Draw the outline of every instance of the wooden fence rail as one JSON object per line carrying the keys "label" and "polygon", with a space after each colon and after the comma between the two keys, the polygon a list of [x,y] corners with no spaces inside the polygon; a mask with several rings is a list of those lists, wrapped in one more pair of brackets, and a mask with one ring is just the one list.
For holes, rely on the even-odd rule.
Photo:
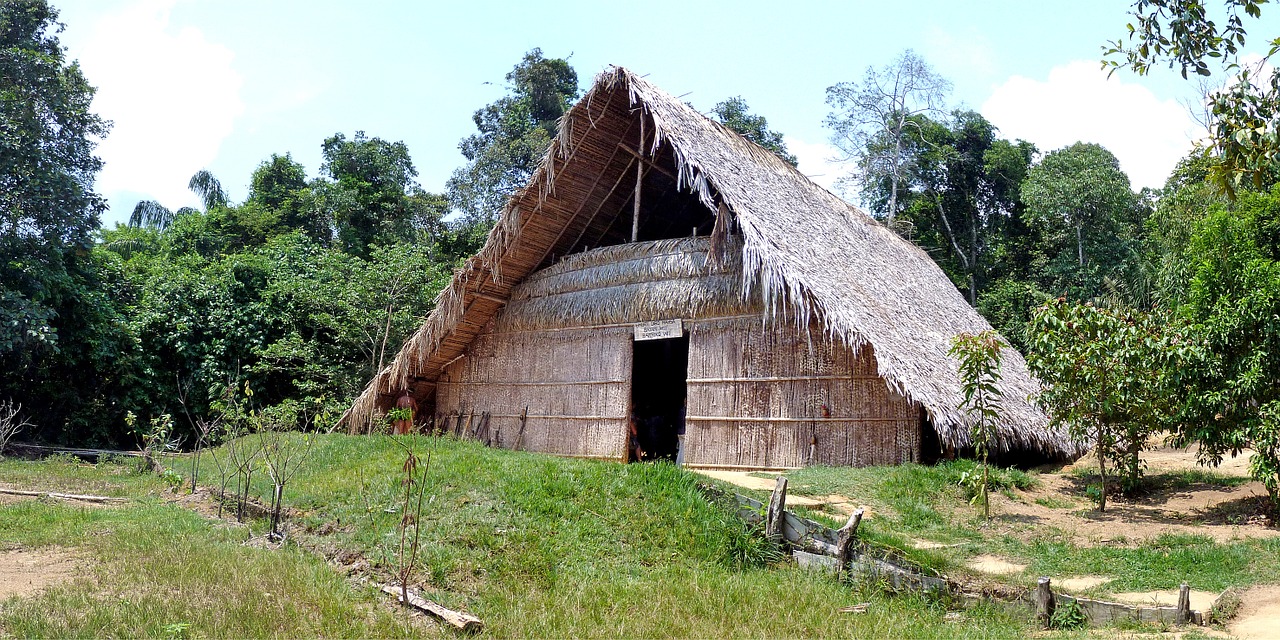
{"label": "wooden fence rail", "polygon": [[[857,523],[861,518],[861,510],[857,511],[844,528],[835,530],[785,509],[787,480],[780,476],[768,504],[735,493],[731,496],[738,506],[737,516],[751,524],[764,523],[766,534],[791,550],[797,563],[882,582],[895,590],[949,596],[965,602],[993,601],[1014,602],[1027,608],[1034,607],[1042,623],[1047,624],[1055,608],[1072,603],[1077,604],[1091,624],[1103,624],[1126,620],[1161,623],[1206,625],[1210,622],[1217,603],[1207,613],[1190,609],[1187,584],[1181,585],[1179,604],[1175,606],[1141,606],[1086,598],[1053,592],[1049,577],[1040,578],[1037,588],[1010,599],[1002,600],[972,592],[965,584],[913,562],[890,549],[876,547],[855,538]],[[729,498],[730,494],[705,483],[702,490],[714,497]]]}

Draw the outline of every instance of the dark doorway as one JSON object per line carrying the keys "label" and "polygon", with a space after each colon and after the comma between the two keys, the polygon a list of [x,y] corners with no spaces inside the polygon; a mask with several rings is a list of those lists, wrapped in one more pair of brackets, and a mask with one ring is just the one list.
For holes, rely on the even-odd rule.
{"label": "dark doorway", "polygon": [[679,450],[679,437],[685,432],[685,407],[689,341],[687,336],[676,338],[633,342],[632,395],[634,440],[629,460],[652,460],[665,459],[675,461]]}

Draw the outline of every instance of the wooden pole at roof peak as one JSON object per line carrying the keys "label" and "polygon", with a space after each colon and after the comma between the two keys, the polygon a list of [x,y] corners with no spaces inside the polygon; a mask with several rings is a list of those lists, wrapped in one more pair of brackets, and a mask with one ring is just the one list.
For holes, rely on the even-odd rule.
{"label": "wooden pole at roof peak", "polygon": [[[641,190],[643,166],[643,162],[637,162],[636,167],[636,178],[634,194],[633,219],[631,238],[631,242],[634,243],[638,241],[639,222],[641,203]],[[640,136],[637,150],[641,157],[643,156],[644,136],[644,119],[643,108],[639,110],[640,116]]]}

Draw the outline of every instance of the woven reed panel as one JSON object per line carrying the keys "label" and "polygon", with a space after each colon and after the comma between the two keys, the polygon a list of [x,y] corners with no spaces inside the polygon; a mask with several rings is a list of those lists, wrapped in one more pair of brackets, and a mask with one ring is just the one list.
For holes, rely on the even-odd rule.
{"label": "woven reed panel", "polygon": [[875,373],[877,365],[869,347],[860,353],[826,339],[817,328],[807,334],[781,322],[765,325],[757,318],[737,318],[691,323],[686,443],[688,464],[769,467],[795,467],[810,464],[867,466],[919,460],[921,443],[919,406],[889,388]]}
{"label": "woven reed panel", "polygon": [[[448,365],[438,384],[436,408],[437,424],[453,424],[450,415],[491,413],[489,430],[496,445],[512,448],[520,440],[522,449],[563,455],[619,459],[625,454],[629,406],[631,362],[631,328],[625,327],[573,331],[553,330],[495,333],[491,323],[459,359]],[[521,414],[527,408],[528,413],[522,437],[520,433]]]}

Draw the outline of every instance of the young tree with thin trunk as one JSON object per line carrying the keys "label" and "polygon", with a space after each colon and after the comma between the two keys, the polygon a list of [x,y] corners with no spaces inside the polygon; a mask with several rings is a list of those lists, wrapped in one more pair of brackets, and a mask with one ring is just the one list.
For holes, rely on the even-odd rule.
{"label": "young tree with thin trunk", "polygon": [[989,330],[976,334],[961,334],[954,337],[949,355],[958,359],[963,398],[961,406],[970,420],[971,435],[975,454],[981,462],[982,472],[980,483],[980,495],[985,519],[990,520],[989,497],[989,453],[993,438],[993,423],[1000,418],[1000,404],[1001,394],[997,386],[1000,379],[1001,357],[1004,342],[995,331]]}

